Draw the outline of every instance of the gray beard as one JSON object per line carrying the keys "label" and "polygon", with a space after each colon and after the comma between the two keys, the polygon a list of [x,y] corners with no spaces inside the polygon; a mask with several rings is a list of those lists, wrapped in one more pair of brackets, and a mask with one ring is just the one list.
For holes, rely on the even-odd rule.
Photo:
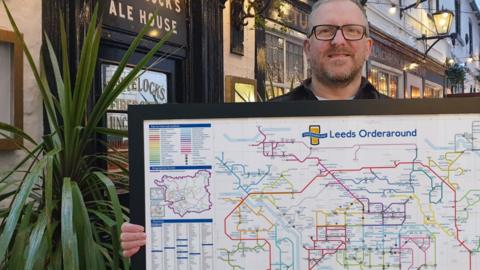
{"label": "gray beard", "polygon": [[318,81],[330,86],[343,86],[347,85],[353,81],[361,72],[363,65],[362,65],[358,67],[354,67],[351,71],[344,74],[339,75],[333,74],[322,68],[318,68],[315,70],[312,66],[312,75],[315,76]]}

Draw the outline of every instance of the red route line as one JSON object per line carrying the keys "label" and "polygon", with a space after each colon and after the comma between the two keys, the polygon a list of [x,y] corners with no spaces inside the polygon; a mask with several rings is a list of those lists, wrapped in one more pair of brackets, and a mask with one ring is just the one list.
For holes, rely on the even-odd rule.
{"label": "red route line", "polygon": [[[408,243],[409,241],[419,248],[423,253],[424,255],[424,263],[420,265],[425,265],[427,262],[427,251],[430,247],[430,239],[427,237],[404,237],[400,236],[400,244],[399,248],[395,248],[391,250],[399,250],[399,257],[400,269],[402,269],[402,250],[406,250],[411,252],[410,256],[412,260],[409,266],[408,265],[408,269],[411,269],[414,263],[414,253],[412,249],[410,248],[405,247]],[[427,238],[428,246],[424,251],[424,242]],[[422,245],[420,246],[415,240],[419,240],[420,238],[422,241]]]}
{"label": "red route line", "polygon": [[[275,148],[277,148],[278,144],[295,143],[303,144],[307,147],[304,142],[274,142],[276,141],[266,142],[267,136],[261,130],[259,126],[257,131],[265,138],[257,144],[253,144],[249,146],[258,146],[262,145],[262,151],[264,156],[271,157],[290,157],[294,159],[293,161],[297,161],[303,163],[308,160],[316,160],[320,166],[324,168],[327,174],[325,175],[320,174],[311,179],[300,191],[294,192],[252,192],[247,194],[247,196],[242,199],[224,219],[224,232],[227,237],[234,241],[241,241],[262,240],[266,242],[269,247],[269,263],[270,267],[268,270],[272,270],[272,255],[271,246],[267,239],[261,238],[247,239],[249,238],[232,238],[227,232],[227,220],[238,207],[245,202],[246,199],[252,195],[291,195],[303,193],[318,177],[323,177],[329,175],[331,175],[349,194],[363,206],[362,212],[365,206],[362,201],[353,194],[334,174],[336,172],[348,172],[377,169],[392,169],[396,168],[400,165],[414,165],[412,164],[420,165],[426,168],[438,178],[453,191],[454,199],[454,221],[456,232],[456,239],[469,253],[469,269],[472,270],[472,251],[465,245],[465,241],[460,240],[459,228],[457,222],[456,190],[450,185],[430,167],[420,162],[394,162],[394,166],[382,166],[362,167],[358,169],[329,170],[321,163],[321,159],[314,157],[307,157],[303,160],[300,160],[295,154],[283,155],[274,155],[273,153]],[[377,145],[373,144],[369,144],[366,146],[372,146],[413,145],[415,144],[381,144]],[[271,144],[271,155],[265,153],[265,144]],[[357,144],[352,147],[338,147],[341,148],[352,148],[362,146]],[[330,149],[336,149],[334,146]]]}

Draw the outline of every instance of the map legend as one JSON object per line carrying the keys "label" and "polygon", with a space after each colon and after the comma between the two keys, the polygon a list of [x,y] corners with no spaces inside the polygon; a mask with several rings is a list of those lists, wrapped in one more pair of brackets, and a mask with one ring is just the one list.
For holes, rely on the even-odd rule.
{"label": "map legend", "polygon": [[149,143],[153,148],[149,148],[149,169],[153,171],[170,170],[201,169],[210,169],[209,161],[205,159],[211,140],[210,132],[211,128],[211,124],[167,124],[163,125],[149,125],[148,131]]}

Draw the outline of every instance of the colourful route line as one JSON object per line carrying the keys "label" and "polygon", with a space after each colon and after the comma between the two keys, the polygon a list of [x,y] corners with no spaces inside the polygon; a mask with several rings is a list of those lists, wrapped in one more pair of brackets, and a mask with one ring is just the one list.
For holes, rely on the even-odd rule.
{"label": "colourful route line", "polygon": [[[287,141],[275,142],[277,141],[267,141],[267,135],[263,133],[260,127],[258,127],[259,133],[263,136],[263,140],[256,144],[250,145],[254,147],[262,147],[262,152],[265,157],[288,157],[293,159],[291,161],[302,163],[308,160],[313,160],[317,161],[317,164],[323,168],[322,175],[318,175],[313,178],[299,191],[283,192],[251,192],[241,199],[233,209],[228,214],[224,219],[224,234],[233,241],[265,241],[269,248],[269,260],[270,270],[272,269],[272,254],[271,245],[267,239],[263,238],[255,238],[251,239],[242,237],[236,238],[232,237],[227,231],[227,221],[234,212],[250,197],[254,195],[291,195],[303,193],[314,181],[323,176],[330,175],[351,197],[359,202],[363,206],[361,210],[365,211],[365,205],[361,198],[358,197],[335,176],[335,172],[358,172],[364,170],[377,170],[394,169],[401,165],[416,165],[424,168],[441,180],[453,193],[453,201],[454,205],[452,207],[454,214],[455,237],[458,242],[469,253],[469,269],[472,270],[472,250],[466,246],[465,242],[460,239],[460,231],[457,221],[457,196],[456,189],[452,186],[450,182],[445,180],[439,175],[429,166],[417,161],[400,162],[395,161],[392,166],[376,166],[346,169],[340,169],[330,170],[325,167],[319,158],[307,156],[305,159],[301,160],[296,156],[292,154],[285,155],[285,153],[279,154],[275,154],[275,149],[281,144],[287,143],[302,144],[306,146],[303,142]],[[378,224],[381,226],[386,226],[382,219],[382,224]],[[327,254],[322,252],[322,258],[330,253]],[[339,245],[334,253],[336,252],[341,245]],[[389,145],[389,144],[382,144],[382,146]],[[413,144],[404,144],[408,146]],[[317,261],[314,266],[319,263]],[[390,144],[393,145],[399,145],[397,144]]]}

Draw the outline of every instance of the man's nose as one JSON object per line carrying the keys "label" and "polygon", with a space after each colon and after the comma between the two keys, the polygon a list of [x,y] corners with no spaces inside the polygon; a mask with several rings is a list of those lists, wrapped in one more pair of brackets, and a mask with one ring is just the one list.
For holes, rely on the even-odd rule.
{"label": "man's nose", "polygon": [[331,42],[332,44],[336,44],[336,45],[345,43],[347,42],[344,37],[341,29],[337,29],[337,30],[336,34]]}

